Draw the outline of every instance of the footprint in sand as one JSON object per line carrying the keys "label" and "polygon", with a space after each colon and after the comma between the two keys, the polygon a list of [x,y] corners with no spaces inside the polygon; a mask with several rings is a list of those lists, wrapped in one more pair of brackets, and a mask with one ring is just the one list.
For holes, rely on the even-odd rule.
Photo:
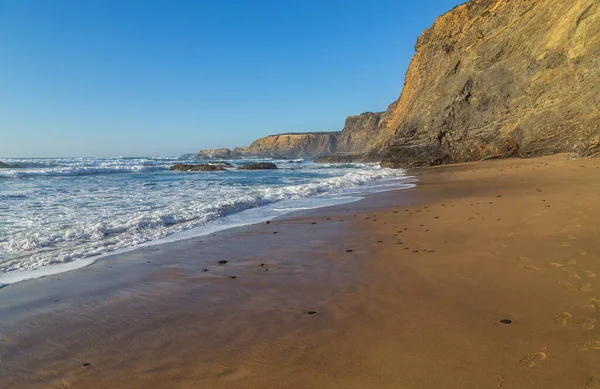
{"label": "footprint in sand", "polygon": [[597,321],[596,319],[589,318],[585,318],[577,321],[577,326],[582,329],[585,330],[591,330],[594,328]]}
{"label": "footprint in sand", "polygon": [[578,288],[579,291],[584,292],[591,292],[592,290],[592,285],[590,284],[581,284]]}
{"label": "footprint in sand", "polygon": [[567,325],[567,321],[573,316],[570,313],[566,312],[559,314],[554,317],[554,322],[558,324],[559,325],[563,326],[563,327]]}
{"label": "footprint in sand", "polygon": [[569,275],[570,278],[579,279],[581,279],[581,277],[575,273],[567,269],[561,269],[561,271]]}
{"label": "footprint in sand", "polygon": [[568,290],[571,291],[575,291],[578,289],[570,283],[565,282],[561,282],[563,283],[559,283]]}
{"label": "footprint in sand", "polygon": [[599,310],[600,310],[600,300],[596,299],[597,298],[592,298],[590,302],[590,306],[591,310],[593,313]]}
{"label": "footprint in sand", "polygon": [[586,386],[586,389],[600,389],[600,375],[599,375],[596,374],[591,377],[590,378]]}
{"label": "footprint in sand", "polygon": [[504,382],[504,378],[503,376],[499,376],[497,379],[496,385],[498,388],[503,387]]}
{"label": "footprint in sand", "polygon": [[531,270],[538,271],[542,270],[541,269],[534,266],[528,265],[526,265],[522,266],[526,269]]}
{"label": "footprint in sand", "polygon": [[521,263],[528,263],[530,261],[527,257],[521,256],[519,256],[518,259]]}
{"label": "footprint in sand", "polygon": [[555,263],[549,263],[550,267],[555,268],[562,268],[564,265],[563,264],[554,262]]}
{"label": "footprint in sand", "polygon": [[573,347],[578,350],[583,351],[600,350],[600,342],[599,340],[596,340],[592,341],[588,341],[581,343],[575,344]]}
{"label": "footprint in sand", "polygon": [[585,251],[581,250],[577,250],[576,253],[581,256],[585,256],[587,253]]}
{"label": "footprint in sand", "polygon": [[519,361],[519,365],[523,366],[524,367],[530,368],[536,365],[536,363],[547,359],[548,358],[547,349],[545,346],[540,352],[530,353],[526,355],[522,358]]}
{"label": "footprint in sand", "polygon": [[567,260],[565,264],[570,266],[578,264],[576,263],[578,262],[574,259],[571,259]]}
{"label": "footprint in sand", "polygon": [[589,270],[584,270],[583,272],[586,277],[591,278],[593,279],[597,277],[596,273],[593,272]]}

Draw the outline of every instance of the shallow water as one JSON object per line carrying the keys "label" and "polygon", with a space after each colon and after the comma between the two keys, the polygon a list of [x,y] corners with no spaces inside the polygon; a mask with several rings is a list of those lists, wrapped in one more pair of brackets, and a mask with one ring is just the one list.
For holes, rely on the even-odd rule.
{"label": "shallow water", "polygon": [[[17,164],[22,168],[0,170],[0,284],[13,282],[49,272],[48,266],[62,264],[64,269],[88,265],[91,258],[157,241],[207,233],[228,227],[253,223],[296,210],[307,209],[353,201],[366,193],[412,186],[404,170],[381,169],[377,164],[318,164],[301,160],[275,160],[279,170],[263,171],[238,171],[233,169],[223,172],[172,172],[167,169],[174,163],[187,162],[179,158],[158,157],[118,158],[13,159],[6,162]],[[229,161],[234,164],[246,163],[251,160]]]}

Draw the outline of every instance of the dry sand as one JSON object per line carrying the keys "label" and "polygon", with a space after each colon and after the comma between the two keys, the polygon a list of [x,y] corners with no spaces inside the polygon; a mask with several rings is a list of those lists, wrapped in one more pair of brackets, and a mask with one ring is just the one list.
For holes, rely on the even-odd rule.
{"label": "dry sand", "polygon": [[418,188],[372,195],[360,202],[325,209],[260,225],[143,249],[105,259],[87,268],[0,289],[0,388],[501,388],[600,388],[600,160],[569,160],[562,155],[542,159],[497,161],[414,170],[420,181]]}

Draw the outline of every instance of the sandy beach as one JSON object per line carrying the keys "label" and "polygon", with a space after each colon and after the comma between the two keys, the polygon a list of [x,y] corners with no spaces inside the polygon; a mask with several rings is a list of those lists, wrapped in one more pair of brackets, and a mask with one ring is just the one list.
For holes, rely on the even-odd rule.
{"label": "sandy beach", "polygon": [[414,189],[374,194],[358,202],[315,210],[258,225],[228,230],[213,235],[148,247],[102,259],[90,267],[0,288],[0,388],[588,388],[600,388],[600,232],[600,160],[569,160],[566,154],[551,157],[492,161],[419,169],[409,172],[420,180]]}

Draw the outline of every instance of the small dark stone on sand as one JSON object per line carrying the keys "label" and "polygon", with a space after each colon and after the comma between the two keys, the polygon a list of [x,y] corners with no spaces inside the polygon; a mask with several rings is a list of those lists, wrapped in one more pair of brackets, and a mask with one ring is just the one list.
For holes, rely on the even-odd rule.
{"label": "small dark stone on sand", "polygon": [[204,272],[208,272],[208,269],[205,268],[200,271]]}
{"label": "small dark stone on sand", "polygon": [[326,220],[331,220],[331,218],[327,218]]}
{"label": "small dark stone on sand", "polygon": [[314,315],[318,313],[317,311],[310,310],[305,312],[309,315]]}
{"label": "small dark stone on sand", "polygon": [[279,232],[274,231],[276,232],[273,232],[273,234],[277,234]]}
{"label": "small dark stone on sand", "polygon": [[159,248],[155,248],[154,251],[159,251]]}
{"label": "small dark stone on sand", "polygon": [[265,271],[269,271],[269,269],[265,269]]}
{"label": "small dark stone on sand", "polygon": [[229,276],[229,279],[236,279],[236,276]]}
{"label": "small dark stone on sand", "polygon": [[226,264],[230,261],[224,260],[220,260],[219,259],[218,264],[222,265],[225,264]]}
{"label": "small dark stone on sand", "polygon": [[268,221],[265,221],[264,224],[269,224],[272,222]]}
{"label": "small dark stone on sand", "polygon": [[81,364],[83,365],[81,366],[86,367],[91,365],[91,363],[87,362],[85,362]]}
{"label": "small dark stone on sand", "polygon": [[150,263],[150,261],[147,261],[147,263]]}
{"label": "small dark stone on sand", "polygon": [[413,250],[413,253],[417,253],[420,251],[418,250]]}
{"label": "small dark stone on sand", "polygon": [[350,253],[354,251],[350,249],[348,249],[347,248],[346,253]]}
{"label": "small dark stone on sand", "polygon": [[504,319],[499,321],[501,322],[499,323],[507,325],[512,323],[512,320],[508,319]]}
{"label": "small dark stone on sand", "polygon": [[377,241],[377,243],[383,243],[383,241],[379,240],[381,241]]}
{"label": "small dark stone on sand", "polygon": [[315,222],[310,223],[313,225],[318,224]]}
{"label": "small dark stone on sand", "polygon": [[263,263],[262,263],[258,266],[263,267],[266,265]]}
{"label": "small dark stone on sand", "polygon": [[503,195],[499,195],[495,197],[501,198],[502,196]]}

